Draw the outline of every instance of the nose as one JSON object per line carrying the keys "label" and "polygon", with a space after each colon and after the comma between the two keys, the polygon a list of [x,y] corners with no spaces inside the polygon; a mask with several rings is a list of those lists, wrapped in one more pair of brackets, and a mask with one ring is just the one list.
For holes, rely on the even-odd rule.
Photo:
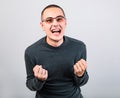
{"label": "nose", "polygon": [[58,23],[56,19],[54,19],[52,25],[54,26],[58,26]]}

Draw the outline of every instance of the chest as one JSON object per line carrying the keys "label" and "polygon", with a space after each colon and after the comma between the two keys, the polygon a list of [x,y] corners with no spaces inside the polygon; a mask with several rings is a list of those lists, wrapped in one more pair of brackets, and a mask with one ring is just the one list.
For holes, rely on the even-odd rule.
{"label": "chest", "polygon": [[66,49],[67,50],[61,50],[63,51],[59,50],[53,50],[55,51],[51,50],[43,50],[38,53],[36,57],[36,62],[38,65],[42,65],[44,69],[45,68],[47,71],[48,69],[49,77],[55,76],[54,77],[54,78],[57,77],[71,77],[71,74],[73,74],[73,67],[76,55],[76,52],[75,51],[71,51]]}

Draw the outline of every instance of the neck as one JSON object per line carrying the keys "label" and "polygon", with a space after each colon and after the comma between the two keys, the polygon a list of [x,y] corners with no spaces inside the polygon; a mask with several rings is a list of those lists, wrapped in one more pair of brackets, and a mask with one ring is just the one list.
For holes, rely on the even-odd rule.
{"label": "neck", "polygon": [[52,39],[46,38],[46,42],[50,45],[54,47],[59,47],[63,42],[64,41],[63,38],[57,41],[58,40],[54,40]]}

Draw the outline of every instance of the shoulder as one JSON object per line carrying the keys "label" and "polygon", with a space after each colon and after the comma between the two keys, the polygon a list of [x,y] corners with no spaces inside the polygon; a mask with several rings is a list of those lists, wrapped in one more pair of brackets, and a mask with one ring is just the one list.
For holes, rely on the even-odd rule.
{"label": "shoulder", "polygon": [[71,37],[65,36],[66,41],[70,42],[68,43],[75,46],[86,46],[84,42],[82,41]]}
{"label": "shoulder", "polygon": [[25,53],[29,53],[27,54],[31,53],[34,53],[35,51],[39,51],[38,50],[41,46],[44,39],[45,38],[41,38],[41,39],[35,42],[29,46],[25,49]]}

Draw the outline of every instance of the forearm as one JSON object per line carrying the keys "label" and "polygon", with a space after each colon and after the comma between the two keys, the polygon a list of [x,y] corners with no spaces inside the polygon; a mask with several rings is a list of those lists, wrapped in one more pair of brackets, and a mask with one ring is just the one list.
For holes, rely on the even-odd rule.
{"label": "forearm", "polygon": [[25,60],[26,70],[27,76],[26,85],[30,90],[34,91],[41,90],[44,84],[44,82],[37,79],[34,75],[33,69],[36,64],[34,58],[35,57],[29,54],[30,53],[25,52]]}
{"label": "forearm", "polygon": [[87,71],[85,71],[84,75],[81,77],[79,77],[75,76],[75,80],[77,85],[80,86],[81,86],[85,85],[88,81],[89,77]]}
{"label": "forearm", "polygon": [[35,78],[27,79],[26,84],[26,85],[30,90],[34,91],[38,91],[39,89],[39,92],[42,88],[45,82],[46,81],[42,81],[38,80],[35,76]]}

